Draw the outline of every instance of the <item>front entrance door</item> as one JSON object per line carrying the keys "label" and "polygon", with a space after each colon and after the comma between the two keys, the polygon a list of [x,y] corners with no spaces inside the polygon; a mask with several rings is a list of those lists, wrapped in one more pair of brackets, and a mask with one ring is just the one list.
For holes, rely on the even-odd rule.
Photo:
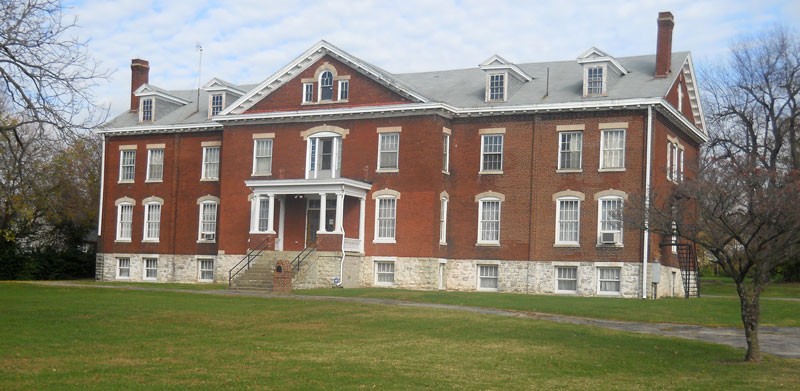
{"label": "front entrance door", "polygon": [[[320,199],[308,199],[306,234],[306,246],[316,242],[318,232],[320,228]],[[325,230],[328,232],[333,232],[335,228],[336,204],[336,200],[328,198],[326,204],[326,219]]]}
{"label": "front entrance door", "polygon": [[308,211],[306,231],[306,241],[305,245],[306,247],[313,243],[315,243],[317,238],[317,233],[319,226],[319,210],[313,210],[309,209]]}

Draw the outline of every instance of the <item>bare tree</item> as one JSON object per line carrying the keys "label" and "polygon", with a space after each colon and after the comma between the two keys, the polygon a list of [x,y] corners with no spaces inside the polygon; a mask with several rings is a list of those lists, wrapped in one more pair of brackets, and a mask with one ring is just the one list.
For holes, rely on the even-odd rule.
{"label": "bare tree", "polygon": [[743,39],[732,46],[729,62],[702,73],[705,88],[703,99],[711,139],[703,152],[703,160],[695,175],[671,189],[668,194],[653,195],[653,207],[647,210],[650,230],[666,236],[678,236],[700,245],[714,257],[713,261],[734,279],[740,300],[741,314],[747,345],[745,360],[756,362],[761,359],[758,337],[760,310],[760,295],[767,285],[775,268],[797,259],[800,253],[800,144],[797,127],[800,121],[797,101],[800,96],[800,37],[787,29],[776,28],[766,33]]}
{"label": "bare tree", "polygon": [[0,0],[0,64],[0,93],[6,100],[4,116],[17,119],[13,121],[2,121],[0,131],[7,132],[18,127],[24,127],[27,131],[52,132],[61,136],[72,136],[97,125],[104,113],[93,101],[91,91],[97,80],[106,76],[88,54],[87,44],[75,35],[75,20],[65,21],[60,0]]}

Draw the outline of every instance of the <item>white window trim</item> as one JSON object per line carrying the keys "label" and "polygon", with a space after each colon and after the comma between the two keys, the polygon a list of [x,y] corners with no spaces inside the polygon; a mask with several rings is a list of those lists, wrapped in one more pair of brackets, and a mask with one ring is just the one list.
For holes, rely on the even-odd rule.
{"label": "white window trim", "polygon": [[[392,244],[396,243],[397,231],[397,216],[398,201],[400,198],[399,193],[389,190],[384,190],[384,191],[373,193],[373,197],[375,201],[375,214],[373,243],[388,244]],[[380,212],[380,200],[393,199],[394,201],[394,237],[379,237],[380,228],[379,224]]]}
{"label": "white window trim", "polygon": [[[146,183],[156,183],[163,182],[164,171],[165,149],[163,145],[159,146],[148,146],[148,152],[146,172]],[[152,155],[154,151],[158,151],[160,150],[162,154],[162,158],[161,167],[162,167],[161,174],[161,178],[157,179],[152,179],[151,175]]]}
{"label": "white window trim", "polygon": [[[375,286],[382,287],[391,287],[395,286],[397,267],[396,258],[392,257],[374,257],[373,260],[374,277],[373,281]],[[387,264],[392,264],[392,282],[380,282],[378,278],[379,273],[378,270],[378,263]]]}
{"label": "white window trim", "polygon": [[[578,130],[558,131],[558,137],[557,172],[563,173],[572,172],[583,172],[583,161],[582,157],[583,151],[583,129]],[[580,146],[580,150],[578,168],[566,168],[562,167],[562,161],[561,157],[562,153],[562,137],[566,134],[579,134],[581,138]]]}
{"label": "white window trim", "polygon": [[[274,152],[274,141],[275,133],[269,133],[267,134],[261,134],[253,135],[253,144],[252,167],[252,176],[272,176],[272,171]],[[271,143],[270,148],[270,152],[269,156],[270,162],[267,172],[258,172],[257,169],[257,146],[259,142],[268,140]]]}
{"label": "white window trim", "polygon": [[[141,257],[142,273],[142,281],[157,281],[158,279],[159,258],[158,255],[149,255]],[[156,277],[147,277],[147,260],[156,260]]]}
{"label": "white window trim", "polygon": [[[494,292],[499,291],[500,283],[499,285],[500,279],[500,265],[497,263],[485,263],[484,262],[476,264],[475,276],[476,274],[476,290],[479,291]],[[480,273],[481,267],[494,267],[497,271],[497,275],[496,279],[497,283],[497,288],[489,288],[481,287],[481,279],[482,277]],[[483,277],[486,278],[491,278],[489,277]]]}
{"label": "white window trim", "polygon": [[[486,90],[485,101],[488,102],[503,102],[507,101],[508,93],[508,82],[509,76],[507,72],[488,72],[486,78],[486,83],[485,92]],[[492,77],[498,75],[503,76],[503,89],[502,98],[498,99],[491,99],[491,81]]]}
{"label": "white window trim", "polygon": [[[144,209],[144,218],[142,242],[147,242],[158,243],[160,240],[160,236],[163,211],[163,200],[156,197],[152,197],[148,199],[145,199],[143,203]],[[148,226],[150,222],[149,217],[149,212],[150,206],[158,205],[159,209],[158,214],[158,237],[150,237],[148,234]]]}
{"label": "white window trim", "polygon": [[620,230],[614,232],[618,232],[618,237],[615,244],[603,244],[601,241],[602,227],[602,215],[603,211],[602,206],[603,201],[618,200],[621,202],[622,213],[624,214],[625,203],[627,196],[613,192],[616,194],[599,195],[595,195],[598,203],[597,232],[597,236],[596,238],[598,247],[624,247],[624,220],[621,220],[621,225]]}
{"label": "white window trim", "polygon": [[[221,166],[221,145],[217,144],[218,145],[204,145],[203,147],[201,169],[201,181],[219,181],[219,177]],[[207,154],[210,149],[217,149],[218,151],[217,171],[217,176],[215,177],[208,176],[207,171]]]}
{"label": "white window trim", "polygon": [[[400,128],[391,127],[393,128],[378,128],[378,153],[376,167],[377,167],[376,172],[383,173],[390,173],[399,172],[400,142],[400,136],[401,132]],[[397,138],[397,144],[396,157],[397,155],[396,167],[381,167],[381,154],[384,152],[392,152],[390,151],[382,151],[382,138],[396,134]],[[396,130],[394,131],[388,131],[385,129]]]}
{"label": "white window trim", "polygon": [[[580,247],[581,215],[582,198],[572,196],[563,196],[556,199],[556,209],[555,242],[554,246],[559,247]],[[559,239],[560,233],[560,223],[561,201],[577,201],[578,205],[578,216],[577,225],[578,223],[577,231],[578,241],[562,241]]]}
{"label": "white window trim", "polygon": [[[121,257],[115,257],[116,263],[116,279],[126,280],[130,280],[131,278],[131,271],[133,267],[133,257],[127,256],[123,256]],[[128,276],[121,276],[120,271],[121,269],[120,264],[120,260],[122,260],[123,259],[127,259],[128,263]]]}
{"label": "white window trim", "polygon": [[[578,285],[580,281],[579,270],[581,269],[576,265],[562,265],[556,264],[553,269],[554,277],[554,292],[561,294],[577,294],[579,286]],[[558,276],[558,268],[568,268],[575,269],[575,273],[576,275],[575,279],[576,283],[576,290],[565,290],[559,289],[559,284],[558,284],[560,280]]]}
{"label": "white window trim", "polygon": [[[324,103],[334,102],[333,86],[337,75],[335,71],[331,69],[321,69],[317,78],[317,83],[318,87],[317,89],[318,91],[317,102]],[[331,99],[322,99],[322,91],[323,87],[322,82],[322,76],[328,71],[331,75],[331,83],[330,87],[332,91],[331,92]]]}
{"label": "white window trim", "polygon": [[273,230],[269,230],[263,231],[259,230],[260,225],[259,222],[262,210],[261,209],[261,200],[265,200],[269,203],[269,194],[257,194],[251,196],[250,200],[251,202],[251,213],[250,234],[275,234],[274,227],[274,221],[268,221],[274,219],[275,200],[276,196],[273,196],[273,213],[271,216],[268,209],[266,212],[268,220],[267,227],[273,226]]}
{"label": "white window trim", "polygon": [[[116,201],[115,205],[117,208],[116,235],[115,242],[120,242],[129,243],[132,241],[133,231],[133,224],[134,208],[136,203],[135,200],[128,198],[123,198]],[[120,236],[121,231],[120,227],[122,222],[121,220],[122,216],[122,206],[130,206],[131,208],[130,218],[131,218],[130,225],[131,223],[130,233],[131,237],[125,238]]]}
{"label": "white window trim", "polygon": [[442,173],[449,175],[450,173],[450,147],[451,133],[450,129],[444,128],[443,135],[443,166]]}
{"label": "white window trim", "polygon": [[439,245],[447,245],[447,227],[449,198],[446,192],[443,192],[440,196],[440,226]]}
{"label": "white window trim", "polygon": [[[476,246],[500,246],[500,242],[502,223],[502,205],[505,200],[505,196],[499,193],[489,192],[478,194],[475,200],[478,204],[477,227],[477,239]],[[486,240],[482,239],[482,221],[484,202],[498,202],[498,240]]]}
{"label": "white window trim", "polygon": [[[481,139],[480,160],[479,174],[485,174],[492,175],[503,174],[504,164],[505,150],[504,146],[505,142],[505,129],[504,128],[500,129],[482,129],[479,131]],[[487,136],[501,136],[502,139],[500,155],[500,170],[484,170],[485,145],[485,141]]]}
{"label": "white window trim", "polygon": [[666,172],[668,180],[674,183],[680,183],[684,178],[684,164],[685,148],[683,144],[681,144],[677,138],[668,137],[667,146],[667,155],[666,164],[667,168]]}
{"label": "white window trim", "polygon": [[[197,243],[215,243],[217,238],[219,210],[219,198],[211,196],[207,196],[205,197],[201,197],[198,201],[199,210],[198,227],[198,236]],[[214,216],[214,223],[215,227],[213,240],[205,239],[203,237],[204,232],[203,229],[203,212],[205,205],[209,205],[211,204],[216,205],[215,215]]]}
{"label": "white window trim", "polygon": [[[138,115],[140,123],[148,122],[149,123],[155,122],[156,115],[155,98],[153,97],[141,97],[140,100],[139,111]],[[144,111],[145,101],[149,101],[151,109],[150,112],[150,119],[145,121],[144,116]]]}
{"label": "white window trim", "polygon": [[[207,282],[212,283],[215,281],[217,264],[216,260],[212,257],[197,257],[197,276],[198,282]],[[212,271],[212,279],[202,279],[202,273],[204,269],[201,269],[202,261],[210,261],[212,266],[211,273]]]}
{"label": "white window trim", "polygon": [[[119,170],[118,183],[135,183],[136,163],[136,153],[137,145],[129,146],[120,146],[120,153]],[[126,152],[132,152],[133,154],[133,178],[129,179],[123,179],[124,156]]]}
{"label": "white window trim", "polygon": [[[608,70],[606,64],[595,64],[591,65],[585,65],[583,75],[583,97],[592,97],[607,96],[607,80]],[[601,94],[589,94],[589,69],[595,69],[600,67],[602,71],[601,90]]]}
{"label": "white window trim", "polygon": [[[302,99],[301,103],[305,104],[309,104],[314,103],[313,96],[313,92],[314,88],[313,86],[314,82],[303,82],[302,85],[302,89],[301,93]],[[309,88],[310,88],[311,96],[308,96],[307,93]]]}
{"label": "white window trim", "polygon": [[[599,165],[598,172],[621,172],[626,170],[626,163],[627,133],[627,129],[622,127],[618,128],[606,128],[601,126],[600,128],[601,134],[599,160]],[[622,158],[622,167],[604,167],[604,145],[607,132],[611,132],[612,131],[622,131],[623,135]]]}
{"label": "white window trim", "polygon": [[[208,114],[208,118],[212,118],[214,116],[213,111],[213,98],[216,96],[221,96],[221,104],[220,113],[225,109],[226,105],[226,95],[223,91],[219,93],[210,93],[209,96]],[[219,113],[215,114],[219,116]]]}
{"label": "white window trim", "polygon": [[[596,291],[598,295],[607,296],[621,296],[622,292],[622,283],[623,279],[621,266],[597,266],[596,281]],[[615,269],[619,270],[619,280],[602,280],[605,281],[619,281],[619,291],[601,291],[601,281],[600,277],[601,269]]]}
{"label": "white window trim", "polygon": [[[337,88],[338,86],[337,95],[337,100],[341,102],[348,102],[349,100],[350,92],[349,83],[350,85],[349,80],[338,80],[338,83]],[[347,85],[347,90],[348,94],[347,98],[342,96],[343,89],[343,85]]]}

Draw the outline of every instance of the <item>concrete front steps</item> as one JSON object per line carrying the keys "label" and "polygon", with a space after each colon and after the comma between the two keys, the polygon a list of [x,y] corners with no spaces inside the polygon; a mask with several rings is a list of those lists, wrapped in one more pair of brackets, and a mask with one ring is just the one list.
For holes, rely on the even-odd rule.
{"label": "concrete front steps", "polygon": [[233,280],[229,289],[239,290],[272,291],[274,285],[273,280],[276,263],[280,259],[284,259],[290,261],[296,256],[298,252],[264,251],[251,263],[250,268],[242,271]]}

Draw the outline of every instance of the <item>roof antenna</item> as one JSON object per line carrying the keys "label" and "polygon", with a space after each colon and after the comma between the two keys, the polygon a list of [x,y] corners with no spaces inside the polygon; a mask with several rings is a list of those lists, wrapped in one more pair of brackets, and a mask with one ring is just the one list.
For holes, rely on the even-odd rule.
{"label": "roof antenna", "polygon": [[549,76],[550,72],[549,67],[547,67],[546,71],[546,92],[543,98],[547,98],[549,95]]}
{"label": "roof antenna", "polygon": [[200,101],[199,103],[200,97],[201,80],[202,68],[202,61],[203,49],[200,43],[198,41],[196,44],[196,49],[199,53],[198,73],[197,88],[197,97],[196,102],[197,106],[197,110],[199,113]]}

